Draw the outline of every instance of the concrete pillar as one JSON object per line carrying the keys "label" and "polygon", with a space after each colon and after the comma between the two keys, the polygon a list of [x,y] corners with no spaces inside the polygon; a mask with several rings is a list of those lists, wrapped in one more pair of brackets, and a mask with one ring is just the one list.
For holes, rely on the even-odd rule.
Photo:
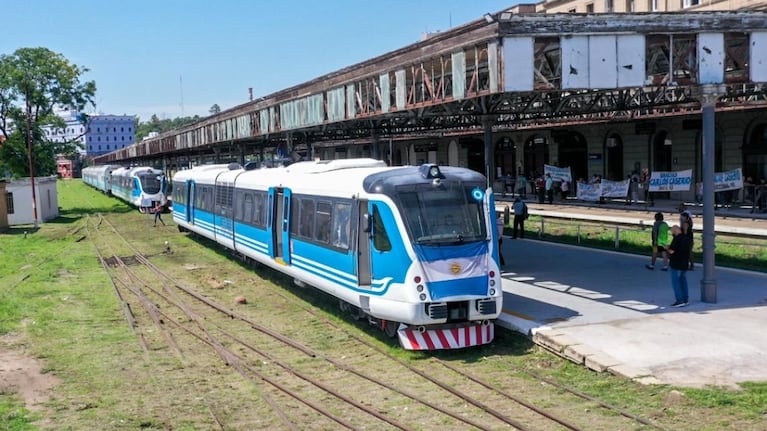
{"label": "concrete pillar", "polygon": [[495,120],[489,116],[483,117],[484,139],[485,167],[485,174],[487,181],[487,187],[490,188],[492,187],[495,175],[493,144],[493,135],[492,128]]}
{"label": "concrete pillar", "polygon": [[703,174],[702,182],[703,190],[703,277],[701,281],[701,301],[711,303],[717,303],[717,281],[715,275],[715,197],[714,188],[715,154],[715,109],[718,98],[725,92],[724,86],[710,85],[703,85],[698,96],[702,106],[702,152]]}

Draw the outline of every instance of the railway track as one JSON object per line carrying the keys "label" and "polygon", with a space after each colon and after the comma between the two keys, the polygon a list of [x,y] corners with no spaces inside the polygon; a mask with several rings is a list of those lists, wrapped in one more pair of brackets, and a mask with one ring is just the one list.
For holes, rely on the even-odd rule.
{"label": "railway track", "polygon": [[[539,402],[529,401],[512,393],[515,388],[474,377],[460,367],[434,356],[416,365],[388,352],[378,344],[358,335],[315,311],[313,307],[289,297],[275,287],[270,298],[281,302],[272,306],[299,324],[275,328],[263,324],[253,315],[235,311],[165,272],[133,246],[107,218],[100,218],[100,228],[91,220],[89,231],[100,259],[110,277],[128,323],[133,328],[146,352],[162,349],[182,361],[204,350],[226,364],[254,387],[271,413],[269,424],[286,429],[445,429],[592,430],[594,424],[573,424],[564,415],[538,406]],[[596,404],[610,413],[610,421],[621,414],[620,427],[639,429],[660,428],[646,421],[587,396],[588,405]],[[325,346],[301,336],[301,328],[326,332],[330,341]],[[213,407],[209,407],[213,426],[223,429],[232,427]],[[562,386],[546,382],[558,391],[565,391]],[[296,317],[298,310],[307,317],[301,320]]]}

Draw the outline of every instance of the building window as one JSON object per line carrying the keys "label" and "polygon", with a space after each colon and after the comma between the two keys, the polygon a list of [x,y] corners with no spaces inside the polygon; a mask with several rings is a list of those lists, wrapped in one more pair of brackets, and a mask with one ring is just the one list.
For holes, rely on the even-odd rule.
{"label": "building window", "polygon": [[124,132],[124,127],[121,127],[121,132]]}
{"label": "building window", "polygon": [[6,199],[7,213],[10,214],[14,214],[14,212],[13,193],[7,191],[6,195]]}
{"label": "building window", "polygon": [[683,5],[682,3],[683,8],[687,8],[699,5],[700,4],[700,0],[683,0]]}
{"label": "building window", "polygon": [[568,13],[576,13],[576,9],[574,8],[569,10],[568,9]]}
{"label": "building window", "polygon": [[611,13],[615,11],[614,10],[613,0],[605,0],[605,12]]}
{"label": "building window", "polygon": [[635,8],[635,0],[627,0],[626,9],[626,11],[632,13],[636,11]]}
{"label": "building window", "polygon": [[651,11],[655,12],[658,11],[659,11],[659,1],[661,0],[650,0],[651,4]]}
{"label": "building window", "polygon": [[594,7],[593,3],[590,3],[586,5],[586,12],[589,13],[594,13]]}

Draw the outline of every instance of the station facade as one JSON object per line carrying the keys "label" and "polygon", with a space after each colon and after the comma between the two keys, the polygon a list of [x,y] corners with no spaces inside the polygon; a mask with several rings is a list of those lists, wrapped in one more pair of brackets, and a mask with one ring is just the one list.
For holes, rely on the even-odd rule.
{"label": "station facade", "polygon": [[[692,169],[695,181],[701,178],[703,127],[702,106],[707,97],[715,97],[715,156],[717,172],[741,168],[744,175],[758,179],[767,175],[767,15],[763,12],[735,12],[680,14],[602,14],[519,14],[504,12],[443,32],[418,43],[239,106],[100,158],[97,163],[133,163],[160,162],[167,171],[204,163],[267,159],[276,155],[328,159],[374,156],[393,165],[413,165],[425,162],[468,167],[486,174],[491,181],[508,173],[532,178],[543,173],[545,164],[570,168],[574,179],[596,176],[619,181],[646,168],[653,172]],[[695,192],[677,192],[685,200]]]}

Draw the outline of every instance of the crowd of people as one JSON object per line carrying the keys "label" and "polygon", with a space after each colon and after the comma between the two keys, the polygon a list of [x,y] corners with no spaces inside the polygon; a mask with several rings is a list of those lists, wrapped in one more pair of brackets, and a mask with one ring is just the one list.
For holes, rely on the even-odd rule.
{"label": "crowd of people", "polygon": [[[529,194],[535,198],[541,204],[545,203],[552,204],[555,199],[565,201],[577,195],[578,184],[601,184],[603,180],[602,174],[594,174],[587,180],[581,177],[573,183],[569,181],[558,179],[554,179],[550,173],[542,174],[534,171],[529,177],[521,173],[515,176],[508,172],[497,180],[502,183],[502,195],[527,199]],[[737,202],[751,207],[751,212],[767,212],[767,181],[763,177],[756,183],[750,175],[743,182],[743,188],[739,190],[731,190],[719,191],[715,192],[715,207],[730,207]],[[625,178],[629,185],[625,200],[627,205],[636,204],[642,202],[649,206],[655,206],[654,194],[650,192],[651,173],[647,167],[638,172],[634,172]],[[703,204],[703,187],[702,182],[696,182],[694,188],[694,199],[696,204]],[[604,204],[605,198],[601,197],[599,202]]]}

